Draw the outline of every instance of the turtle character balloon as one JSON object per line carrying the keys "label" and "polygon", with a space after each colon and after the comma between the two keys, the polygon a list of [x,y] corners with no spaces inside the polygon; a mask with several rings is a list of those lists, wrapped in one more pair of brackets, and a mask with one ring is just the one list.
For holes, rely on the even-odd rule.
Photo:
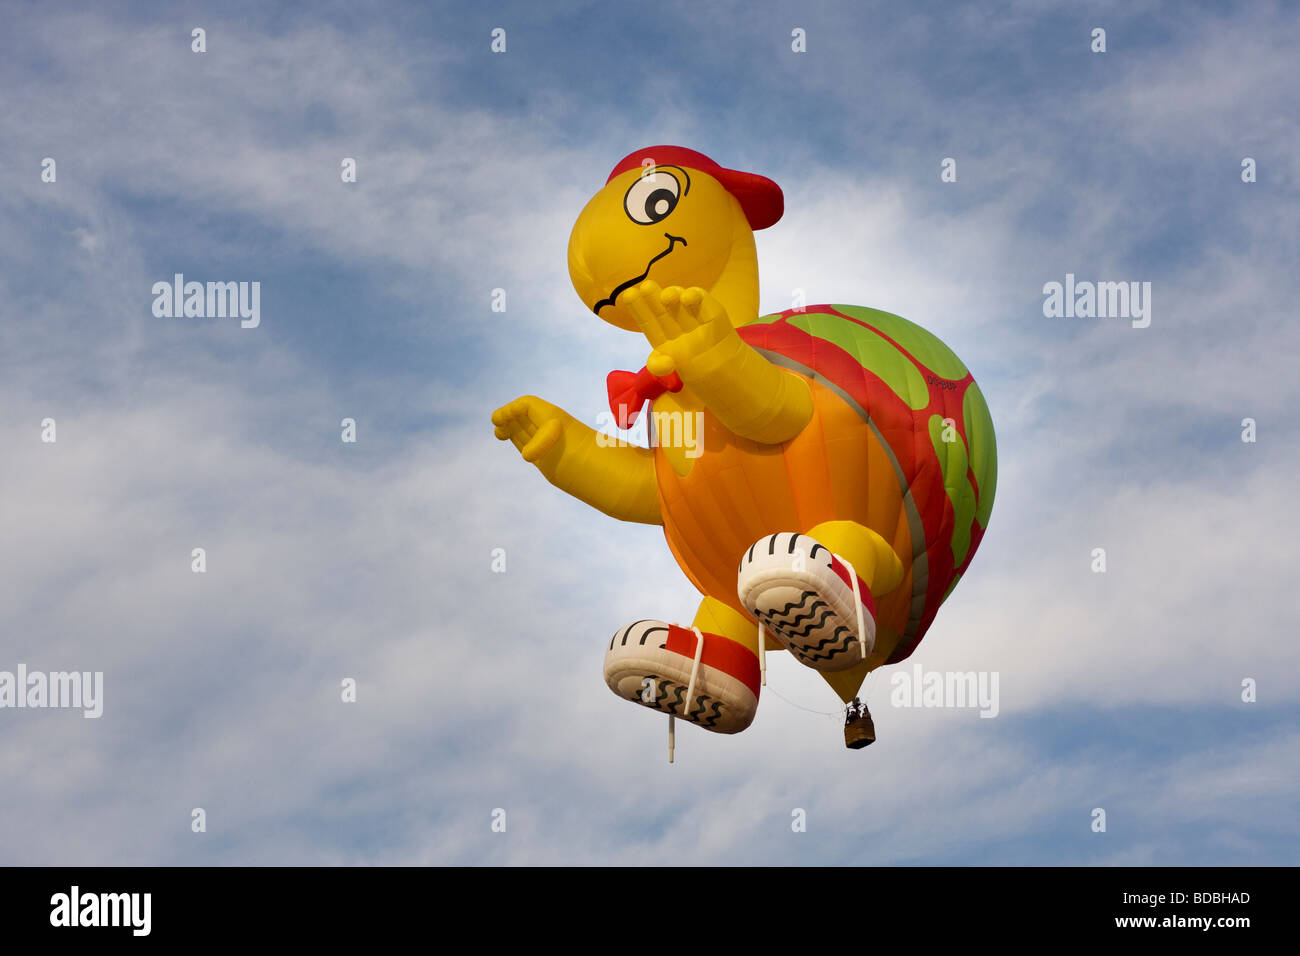
{"label": "turtle character balloon", "polygon": [[531,395],[519,398],[493,412],[494,430],[557,487],[617,519],[660,525],[676,562],[704,597],[690,626],[644,619],[619,628],[605,646],[604,679],[617,696],[668,715],[680,718],[717,733],[738,733],[751,725],[765,678],[765,651],[784,649],[820,674],[849,707],[845,741],[855,749],[875,739],[869,714],[854,698],[870,670],[908,658],[973,558],[989,520],[996,484],[995,435],[986,402],[963,363],[934,335],[899,316],[856,305],[816,305],[760,317],[755,231],[775,224],[783,213],[783,193],[771,179],[725,168],[690,148],[659,146],[636,151],[620,161],[574,224],[568,248],[569,273],[578,295],[598,318],[646,337],[652,350],[641,371],[610,373],[609,401],[620,428],[628,428],[650,402],[649,448],[612,442],[559,408]]}

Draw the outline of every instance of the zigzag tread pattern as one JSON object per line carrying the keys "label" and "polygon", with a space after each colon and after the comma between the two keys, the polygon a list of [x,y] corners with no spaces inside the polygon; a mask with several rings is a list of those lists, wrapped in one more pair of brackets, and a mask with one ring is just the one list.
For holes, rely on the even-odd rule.
{"label": "zigzag tread pattern", "polygon": [[[696,693],[696,700],[699,706],[693,713],[684,713],[687,685],[652,674],[644,675],[651,680],[656,692],[654,700],[649,702],[643,699],[640,693],[636,693],[632,700],[645,706],[687,719],[707,728],[714,728],[722,715],[722,710],[726,705],[720,700],[706,694]],[[670,693],[676,693],[672,700],[667,700]],[[711,712],[705,713],[711,707]]]}
{"label": "zigzag tread pattern", "polygon": [[[782,629],[794,633],[800,633],[793,630],[799,623],[814,616],[821,608],[827,609],[821,620],[804,628],[801,636],[806,636],[810,633],[813,626],[820,626],[831,611],[827,602],[821,599],[816,591],[803,591],[800,601],[789,601],[784,608],[778,611],[769,610],[765,612],[774,624],[780,625]],[[791,616],[791,611],[797,609],[802,611],[810,598],[818,598],[804,613]]]}
{"label": "zigzag tread pattern", "polygon": [[[802,659],[810,662],[827,661],[849,650],[852,645],[852,636],[847,627],[841,624],[837,626],[831,636],[823,638],[815,646],[809,646],[803,639],[809,638],[814,628],[822,627],[834,612],[814,591],[804,591],[799,601],[788,602],[780,611],[755,608],[755,614],[765,619],[766,623],[790,644],[792,652]],[[802,628],[796,629],[792,626],[813,617],[819,607],[823,610],[820,618],[807,624]],[[806,612],[791,617],[790,612],[795,609],[803,610],[810,598],[817,598]],[[825,653],[821,653],[829,644],[835,644]],[[848,636],[841,640],[841,634]]]}

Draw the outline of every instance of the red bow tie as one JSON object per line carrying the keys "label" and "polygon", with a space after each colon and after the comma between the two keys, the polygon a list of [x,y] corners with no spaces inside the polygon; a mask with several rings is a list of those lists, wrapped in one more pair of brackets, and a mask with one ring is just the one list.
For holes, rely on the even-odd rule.
{"label": "red bow tie", "polygon": [[611,371],[607,377],[607,383],[610,407],[620,429],[626,430],[632,427],[646,402],[655,399],[666,391],[677,392],[683,388],[683,382],[675,371],[664,377],[655,376],[644,367],[636,373],[622,370]]}

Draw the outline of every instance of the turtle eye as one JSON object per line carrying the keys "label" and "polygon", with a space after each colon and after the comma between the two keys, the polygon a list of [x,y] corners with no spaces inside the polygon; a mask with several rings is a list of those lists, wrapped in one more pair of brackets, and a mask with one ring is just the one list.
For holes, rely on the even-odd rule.
{"label": "turtle eye", "polygon": [[666,218],[675,208],[681,192],[678,180],[670,173],[658,169],[654,172],[641,176],[631,185],[626,194],[624,204],[627,215],[635,222],[642,224],[653,224]]}

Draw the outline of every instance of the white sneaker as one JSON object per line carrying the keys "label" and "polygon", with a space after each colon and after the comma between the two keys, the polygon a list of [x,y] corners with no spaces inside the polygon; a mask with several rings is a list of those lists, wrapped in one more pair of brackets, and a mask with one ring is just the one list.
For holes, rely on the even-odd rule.
{"label": "white sneaker", "polygon": [[[695,630],[658,621],[638,621],[615,633],[605,655],[604,672],[607,685],[619,697],[692,722],[708,730],[726,734],[740,733],[750,725],[756,712],[760,688],[758,656],[748,648],[724,636],[703,632],[703,646],[696,663],[698,644]],[[688,698],[694,674],[694,689]]]}
{"label": "white sneaker", "polygon": [[[740,600],[800,662],[822,672],[846,670],[858,664],[872,651],[876,631],[874,602],[868,586],[850,568],[848,564],[810,536],[791,533],[778,533],[758,540],[743,557],[739,567],[737,590]],[[859,588],[856,599],[853,584],[855,579]],[[859,635],[859,620],[865,633]]]}

